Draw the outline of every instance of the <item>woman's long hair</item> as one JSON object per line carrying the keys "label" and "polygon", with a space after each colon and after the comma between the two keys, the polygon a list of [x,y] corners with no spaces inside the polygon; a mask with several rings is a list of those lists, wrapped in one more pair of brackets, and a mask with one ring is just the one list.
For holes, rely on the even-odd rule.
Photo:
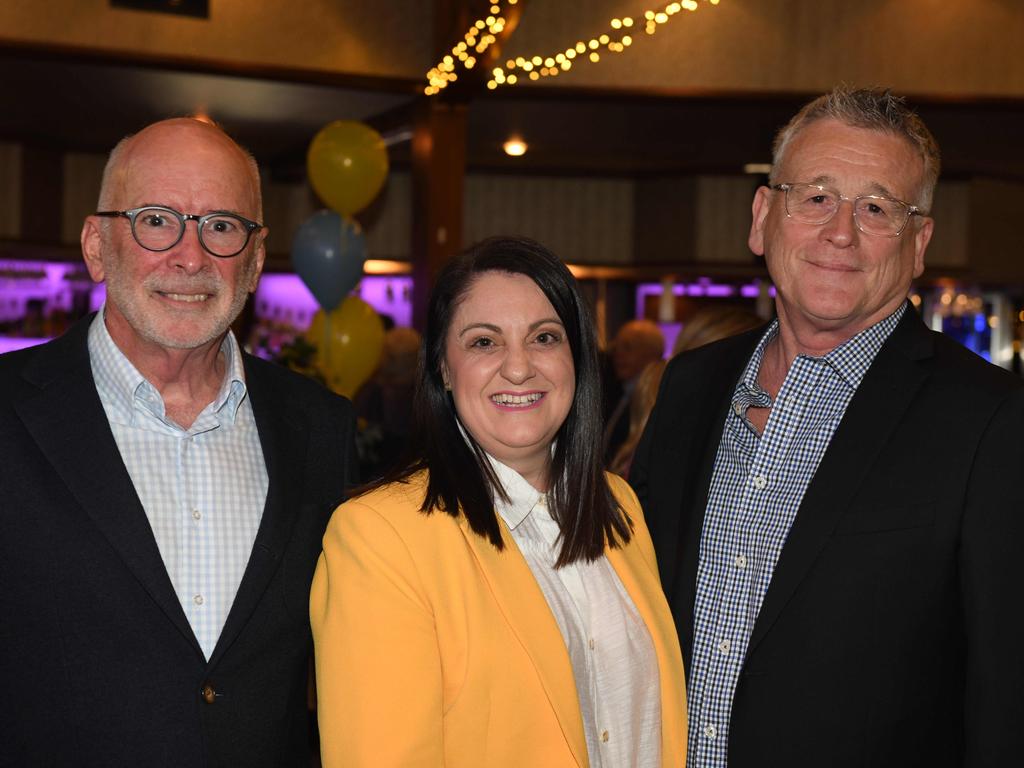
{"label": "woman's long hair", "polygon": [[527,275],[547,297],[565,328],[575,368],[575,394],[568,414],[557,434],[551,469],[552,484],[548,492],[548,508],[560,527],[562,542],[556,566],[599,557],[607,546],[617,547],[631,539],[632,522],[614,499],[602,469],[601,442],[602,437],[601,398],[596,336],[590,313],[568,268],[542,245],[526,238],[496,237],[481,241],[447,263],[440,273],[429,302],[427,325],[421,354],[410,438],[404,463],[366,490],[406,479],[424,469],[430,477],[420,511],[429,515],[439,510],[456,517],[463,514],[473,532],[486,538],[500,551],[504,546],[493,497],[508,498],[483,450],[466,429],[464,438],[451,395],[446,389],[442,375],[449,329],[456,310],[478,277],[489,272]]}

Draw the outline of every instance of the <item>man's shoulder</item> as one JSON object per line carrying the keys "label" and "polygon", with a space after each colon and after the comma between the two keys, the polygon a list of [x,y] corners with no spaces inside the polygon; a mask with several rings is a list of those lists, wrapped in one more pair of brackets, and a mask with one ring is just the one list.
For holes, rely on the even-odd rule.
{"label": "man's shoulder", "polygon": [[1016,390],[1024,389],[1024,379],[1017,375],[999,366],[989,362],[948,336],[931,330],[934,347],[933,373],[939,381],[946,381],[951,386],[979,393],[988,392],[995,396],[1004,395]]}
{"label": "man's shoulder", "polygon": [[271,396],[276,392],[283,396],[293,397],[307,408],[325,408],[348,411],[352,408],[349,400],[333,392],[309,377],[289,369],[279,364],[265,360],[249,353],[243,351],[243,362],[246,374],[246,386],[254,393],[261,396]]}

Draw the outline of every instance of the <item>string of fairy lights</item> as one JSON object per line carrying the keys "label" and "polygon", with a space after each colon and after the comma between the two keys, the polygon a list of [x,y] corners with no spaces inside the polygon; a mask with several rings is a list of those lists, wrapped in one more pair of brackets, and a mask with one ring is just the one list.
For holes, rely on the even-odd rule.
{"label": "string of fairy lights", "polygon": [[[620,54],[633,44],[635,34],[653,35],[676,15],[684,11],[694,12],[703,4],[718,5],[721,0],[683,0],[668,3],[659,10],[645,10],[640,18],[625,17],[611,19],[608,31],[587,41],[581,40],[557,53],[510,58],[502,65],[494,66],[486,86],[492,90],[502,86],[556,76],[571,70],[575,64],[586,62],[599,63],[603,54]],[[423,92],[429,96],[435,95],[457,80],[459,68],[472,69],[505,28],[507,8],[517,4],[519,0],[493,0],[488,17],[476,20],[463,37],[427,74],[427,85]]]}

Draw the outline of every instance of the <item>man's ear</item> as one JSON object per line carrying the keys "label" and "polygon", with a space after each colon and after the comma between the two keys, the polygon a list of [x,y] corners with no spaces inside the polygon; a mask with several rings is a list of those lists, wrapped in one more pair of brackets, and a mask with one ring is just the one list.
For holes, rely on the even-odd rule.
{"label": "man's ear", "polygon": [[83,258],[92,280],[97,283],[103,282],[105,278],[105,271],[102,258],[102,236],[100,230],[100,220],[94,216],[88,216],[84,221],[80,239]]}
{"label": "man's ear", "polygon": [[772,190],[765,186],[760,186],[756,192],[752,204],[752,221],[751,228],[748,238],[748,246],[755,255],[763,256],[765,252],[764,241],[764,231],[765,221],[770,210]]}
{"label": "man's ear", "polygon": [[251,283],[248,287],[249,293],[254,293],[256,289],[264,266],[266,255],[266,239],[269,233],[269,229],[265,226],[258,230],[255,234],[256,241],[254,249],[255,269],[252,276]]}

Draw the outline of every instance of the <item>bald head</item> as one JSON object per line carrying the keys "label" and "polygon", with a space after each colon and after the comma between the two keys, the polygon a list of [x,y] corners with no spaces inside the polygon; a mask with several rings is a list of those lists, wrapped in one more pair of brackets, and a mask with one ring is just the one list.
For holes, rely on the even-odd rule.
{"label": "bald head", "polygon": [[152,124],[121,140],[110,153],[103,174],[97,210],[113,210],[155,201],[124,201],[124,192],[127,181],[139,165],[155,159],[166,161],[182,153],[198,151],[215,155],[223,162],[236,166],[239,172],[237,177],[247,188],[240,193],[251,200],[249,212],[238,212],[262,222],[262,204],[258,164],[250,153],[239,145],[218,126],[192,118],[170,118]]}
{"label": "bald head", "polygon": [[637,377],[648,364],[662,358],[664,350],[664,337],[659,327],[651,320],[642,319],[629,321],[620,328],[613,343],[612,357],[616,375],[622,381],[628,381]]}

